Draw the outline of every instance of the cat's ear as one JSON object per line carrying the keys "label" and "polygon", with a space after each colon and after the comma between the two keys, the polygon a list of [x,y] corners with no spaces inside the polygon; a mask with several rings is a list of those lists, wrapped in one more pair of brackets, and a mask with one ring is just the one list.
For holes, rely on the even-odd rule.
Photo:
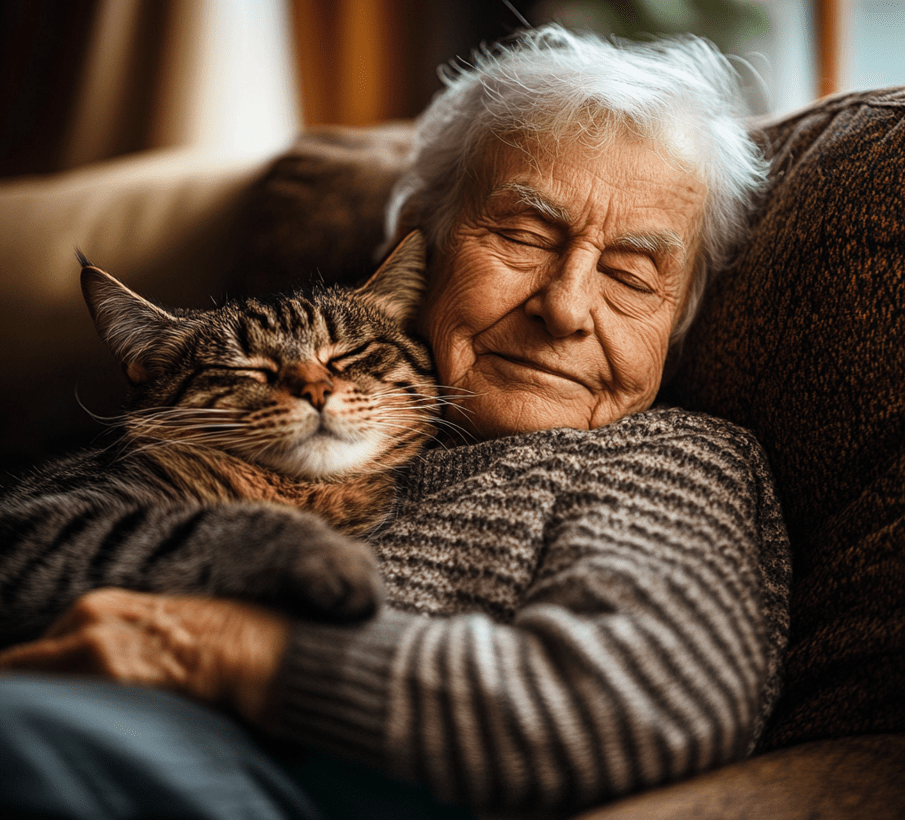
{"label": "cat's ear", "polygon": [[83,266],[81,273],[81,290],[99,335],[121,363],[128,379],[135,384],[146,381],[152,373],[157,352],[163,341],[170,336],[178,323],[178,319],[135,293],[109,274],[92,265],[83,255],[79,253],[79,259]]}
{"label": "cat's ear", "polygon": [[356,293],[369,297],[395,321],[405,328],[413,326],[426,289],[426,243],[422,233],[416,230],[408,234],[398,245],[378,270]]}

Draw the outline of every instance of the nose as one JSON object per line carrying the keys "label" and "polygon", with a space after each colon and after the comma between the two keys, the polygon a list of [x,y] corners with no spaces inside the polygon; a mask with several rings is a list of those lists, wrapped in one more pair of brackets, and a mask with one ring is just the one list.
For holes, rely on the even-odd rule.
{"label": "nose", "polygon": [[525,311],[532,320],[543,324],[550,335],[556,338],[564,338],[574,335],[587,336],[595,330],[591,311],[593,282],[596,278],[597,257],[592,251],[581,250],[566,253],[552,270],[544,283],[525,303]]}
{"label": "nose", "polygon": [[284,382],[291,395],[307,400],[313,407],[319,411],[323,410],[325,403],[334,390],[334,385],[325,367],[317,362],[303,362],[290,369],[285,375]]}

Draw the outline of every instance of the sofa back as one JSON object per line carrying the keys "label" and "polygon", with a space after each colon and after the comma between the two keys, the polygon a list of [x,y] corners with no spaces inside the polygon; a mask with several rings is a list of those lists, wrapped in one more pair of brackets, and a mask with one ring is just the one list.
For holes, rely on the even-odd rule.
{"label": "sofa back", "polygon": [[776,746],[813,738],[871,732],[905,731],[905,88],[832,97],[766,128],[760,135],[772,164],[769,185],[746,242],[734,262],[715,282],[686,346],[681,368],[669,391],[679,404],[729,418],[754,432],[765,447],[774,470],[794,550],[792,629],[786,691],[765,742]]}

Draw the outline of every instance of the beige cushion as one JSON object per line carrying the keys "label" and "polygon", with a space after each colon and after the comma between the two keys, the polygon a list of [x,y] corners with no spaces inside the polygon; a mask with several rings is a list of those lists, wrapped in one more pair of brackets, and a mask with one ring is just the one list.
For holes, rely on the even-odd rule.
{"label": "beige cushion", "polygon": [[236,220],[252,182],[260,176],[270,158],[230,160],[183,150],[135,155],[57,175],[0,181],[0,331],[2,402],[0,406],[0,469],[19,466],[98,427],[77,404],[74,390],[91,410],[108,414],[115,411],[124,383],[113,360],[96,336],[80,293],[75,248],[80,247],[92,261],[148,296],[178,306],[200,305],[223,296],[225,274],[233,256]]}

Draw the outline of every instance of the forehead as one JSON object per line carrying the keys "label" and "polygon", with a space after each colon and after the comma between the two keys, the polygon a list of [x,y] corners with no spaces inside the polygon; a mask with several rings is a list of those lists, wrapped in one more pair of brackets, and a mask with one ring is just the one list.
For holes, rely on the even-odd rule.
{"label": "forehead", "polygon": [[482,210],[529,209],[544,219],[577,228],[590,223],[660,246],[681,244],[690,253],[696,245],[706,200],[706,189],[690,168],[670,156],[652,141],[622,131],[593,146],[579,137],[552,139],[547,143],[534,139],[495,141],[487,147],[483,169],[482,201],[477,203]]}

